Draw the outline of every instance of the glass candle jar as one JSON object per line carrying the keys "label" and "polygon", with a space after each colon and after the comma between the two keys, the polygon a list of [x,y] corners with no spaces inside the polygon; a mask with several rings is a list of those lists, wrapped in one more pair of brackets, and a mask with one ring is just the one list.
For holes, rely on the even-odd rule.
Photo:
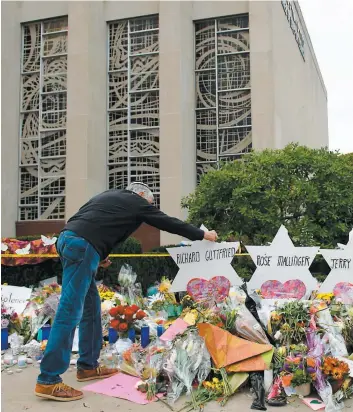
{"label": "glass candle jar", "polygon": [[17,364],[19,368],[25,368],[27,366],[26,361],[26,355],[22,354],[18,356],[18,360]]}

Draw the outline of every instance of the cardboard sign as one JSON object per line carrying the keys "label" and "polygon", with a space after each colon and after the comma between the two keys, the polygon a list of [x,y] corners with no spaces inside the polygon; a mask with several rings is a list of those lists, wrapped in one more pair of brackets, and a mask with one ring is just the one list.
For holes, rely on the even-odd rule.
{"label": "cardboard sign", "polygon": [[21,315],[27,305],[29,299],[31,295],[32,290],[31,288],[21,287],[2,285],[1,288],[1,299],[2,305],[4,305],[7,309],[12,310],[19,315]]}
{"label": "cardboard sign", "polygon": [[[172,284],[171,291],[174,292],[186,291],[188,282],[192,279],[201,277],[208,280],[216,276],[223,276],[229,280],[233,286],[237,286],[243,283],[231,265],[233,258],[239,247],[239,242],[227,242],[219,243],[203,240],[193,242],[192,246],[185,246],[167,249],[168,252],[178,266],[179,270]],[[202,229],[207,230],[203,225]]]}
{"label": "cardboard sign", "polygon": [[[353,303],[353,229],[350,233],[347,245],[339,245],[341,249],[321,249],[320,251],[326,261],[331,269],[331,270],[326,279],[320,287],[319,293],[329,293],[333,292],[336,296],[348,301],[342,303]],[[351,298],[348,298],[350,294]]]}
{"label": "cardboard sign", "polygon": [[174,321],[172,325],[160,336],[160,340],[164,341],[165,342],[171,342],[178,334],[182,334],[187,328],[189,324],[179,317],[176,321]]}
{"label": "cardboard sign", "polygon": [[309,297],[312,291],[317,288],[317,282],[310,272],[309,268],[315,257],[319,249],[318,247],[295,247],[289,237],[287,229],[282,225],[277,233],[270,246],[245,246],[249,253],[257,268],[252,277],[248,283],[248,288],[249,292],[259,289],[263,292],[266,298],[292,298],[299,299],[303,297]]}

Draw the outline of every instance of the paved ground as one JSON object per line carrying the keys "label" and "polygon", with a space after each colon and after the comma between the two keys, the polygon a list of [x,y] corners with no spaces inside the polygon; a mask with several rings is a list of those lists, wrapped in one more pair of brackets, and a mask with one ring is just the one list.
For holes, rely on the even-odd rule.
{"label": "paved ground", "polygon": [[[13,375],[9,375],[4,371],[1,375],[2,380],[1,385],[2,411],[7,412],[20,412],[24,411],[35,412],[47,412],[51,411],[62,412],[78,410],[88,412],[111,412],[119,409],[125,412],[145,411],[146,412],[168,412],[169,410],[163,403],[159,402],[143,406],[118,399],[92,393],[87,391],[83,399],[75,402],[63,403],[48,401],[37,398],[33,395],[35,380],[39,369],[32,365],[30,365],[20,373],[13,372]],[[232,398],[225,407],[221,408],[217,403],[208,404],[205,409],[205,412],[229,412],[250,410],[252,399],[249,393],[238,393]],[[298,400],[283,408],[268,408],[269,412],[274,412],[279,410],[283,412],[308,412],[311,410]],[[75,372],[73,368],[72,372],[67,372],[64,378],[65,382],[79,389],[88,384],[86,383],[78,383],[75,379]],[[177,411],[184,405],[182,400],[175,405],[174,410]],[[347,402],[347,407],[350,408],[353,404]]]}

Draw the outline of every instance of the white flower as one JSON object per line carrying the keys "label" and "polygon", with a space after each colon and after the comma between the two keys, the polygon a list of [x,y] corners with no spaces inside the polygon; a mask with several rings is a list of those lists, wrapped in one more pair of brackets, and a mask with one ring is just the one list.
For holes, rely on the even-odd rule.
{"label": "white flower", "polygon": [[1,322],[1,327],[3,328],[7,328],[9,324],[9,320],[7,319],[2,319]]}
{"label": "white flower", "polygon": [[274,336],[275,340],[280,340],[282,336],[282,333],[279,331],[278,330]]}
{"label": "white flower", "polygon": [[5,252],[6,251],[8,250],[8,247],[5,243],[1,242],[1,251]]}
{"label": "white flower", "polygon": [[107,312],[113,307],[113,302],[109,300],[105,300],[101,305],[101,309],[102,313]]}
{"label": "white flower", "polygon": [[156,294],[148,297],[148,305],[151,307],[155,302],[160,301],[162,302],[165,301],[165,298],[163,294],[159,293]]}

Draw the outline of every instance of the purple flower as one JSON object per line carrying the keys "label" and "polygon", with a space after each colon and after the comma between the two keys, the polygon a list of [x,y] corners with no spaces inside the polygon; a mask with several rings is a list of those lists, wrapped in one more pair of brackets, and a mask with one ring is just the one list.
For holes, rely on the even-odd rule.
{"label": "purple flower", "polygon": [[287,363],[285,363],[283,367],[284,370],[288,372],[291,372],[291,365],[290,365]]}

